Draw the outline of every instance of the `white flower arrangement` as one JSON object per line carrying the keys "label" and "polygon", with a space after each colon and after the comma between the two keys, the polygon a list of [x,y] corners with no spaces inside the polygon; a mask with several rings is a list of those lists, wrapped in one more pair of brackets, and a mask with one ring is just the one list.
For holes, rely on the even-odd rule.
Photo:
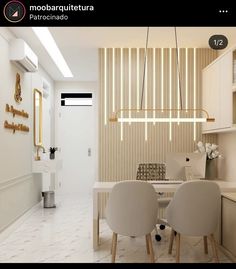
{"label": "white flower arrangement", "polygon": [[207,160],[211,160],[216,158],[220,158],[221,156],[218,150],[216,149],[218,149],[218,145],[209,143],[205,143],[205,147],[203,143],[204,142],[199,141],[197,144],[198,149],[197,150],[196,152],[204,153],[205,151],[207,155]]}

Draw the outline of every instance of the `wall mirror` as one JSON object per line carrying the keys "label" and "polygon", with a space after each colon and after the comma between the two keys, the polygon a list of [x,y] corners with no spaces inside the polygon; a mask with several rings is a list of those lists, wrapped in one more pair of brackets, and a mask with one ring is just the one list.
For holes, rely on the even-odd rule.
{"label": "wall mirror", "polygon": [[42,145],[42,93],[40,90],[36,89],[34,89],[34,145],[37,146]]}

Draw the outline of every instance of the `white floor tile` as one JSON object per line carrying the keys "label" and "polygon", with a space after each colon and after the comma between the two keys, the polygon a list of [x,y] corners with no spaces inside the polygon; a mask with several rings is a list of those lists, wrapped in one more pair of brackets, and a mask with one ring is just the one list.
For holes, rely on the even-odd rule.
{"label": "white floor tile", "polygon": [[[56,208],[45,209],[43,206],[30,215],[19,227],[0,243],[0,262],[7,262],[11,263],[18,262],[27,263],[31,262],[40,263],[62,262],[75,263],[81,262],[86,263],[100,262],[109,263],[111,259],[110,250],[112,233],[104,220],[101,221],[101,245],[97,251],[93,251],[92,244],[92,198],[76,197],[59,197],[59,201]],[[145,238],[133,238],[122,236],[118,236],[118,242],[116,262],[137,263],[149,262],[149,258],[146,253]],[[186,263],[209,263],[213,262],[211,249],[209,245],[209,254],[205,255],[203,251],[203,241],[199,238],[184,238],[181,239],[181,262]],[[175,248],[174,246],[172,255],[168,255],[168,246],[169,230],[168,228],[160,232],[162,239],[159,243],[155,241],[155,232],[153,232],[153,245],[156,258],[156,262],[167,263],[171,263],[175,262]],[[231,262],[224,254],[219,251],[220,261],[225,263]]]}

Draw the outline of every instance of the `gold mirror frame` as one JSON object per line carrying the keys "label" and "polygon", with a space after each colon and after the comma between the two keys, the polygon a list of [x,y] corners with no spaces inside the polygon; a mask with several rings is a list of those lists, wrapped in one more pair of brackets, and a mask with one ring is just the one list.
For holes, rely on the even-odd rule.
{"label": "gold mirror frame", "polygon": [[[35,88],[34,91],[34,145],[37,146],[42,146],[42,92],[39,90]],[[37,102],[37,100],[38,101],[38,105]],[[38,100],[37,99],[38,97]]]}

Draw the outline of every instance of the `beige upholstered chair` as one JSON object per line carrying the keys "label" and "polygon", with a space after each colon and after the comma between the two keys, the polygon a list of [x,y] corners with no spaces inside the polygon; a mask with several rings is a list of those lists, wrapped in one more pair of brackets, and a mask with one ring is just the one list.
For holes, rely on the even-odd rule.
{"label": "beige upholstered chair", "polygon": [[216,262],[218,262],[217,248],[213,234],[216,230],[219,219],[220,209],[220,190],[218,186],[215,182],[204,180],[195,180],[186,182],[180,185],[176,191],[173,198],[169,204],[166,210],[167,219],[168,223],[172,229],[169,250],[169,254],[171,254],[174,237],[176,237],[176,262],[180,262],[180,235],[191,236],[202,236],[204,239],[204,247],[205,253],[208,253],[207,244],[207,236],[210,240],[212,245],[213,254],[215,258]]}
{"label": "beige upholstered chair", "polygon": [[[150,181],[161,180],[166,180],[166,165],[163,163],[139,163],[136,176],[136,180]],[[169,203],[172,198],[170,197],[166,197],[164,193],[157,192],[157,194],[158,208],[163,210],[167,207]],[[167,224],[166,220],[161,216],[162,214],[161,210],[158,210],[159,216],[158,214],[157,222],[160,226],[160,229],[163,230]],[[158,232],[157,226],[156,228],[156,233],[155,238],[158,242],[159,241],[161,240],[161,236]]]}
{"label": "beige upholstered chair", "polygon": [[146,182],[142,181],[125,181],[115,184],[109,196],[106,209],[106,219],[109,226],[113,232],[111,253],[112,251],[112,262],[115,262],[116,249],[117,243],[117,236],[118,234],[126,236],[146,236],[146,241],[147,253],[150,254],[151,262],[155,261],[152,244],[151,233],[155,227],[156,223],[157,213],[158,207],[156,199],[156,195],[154,187],[150,184]]}

